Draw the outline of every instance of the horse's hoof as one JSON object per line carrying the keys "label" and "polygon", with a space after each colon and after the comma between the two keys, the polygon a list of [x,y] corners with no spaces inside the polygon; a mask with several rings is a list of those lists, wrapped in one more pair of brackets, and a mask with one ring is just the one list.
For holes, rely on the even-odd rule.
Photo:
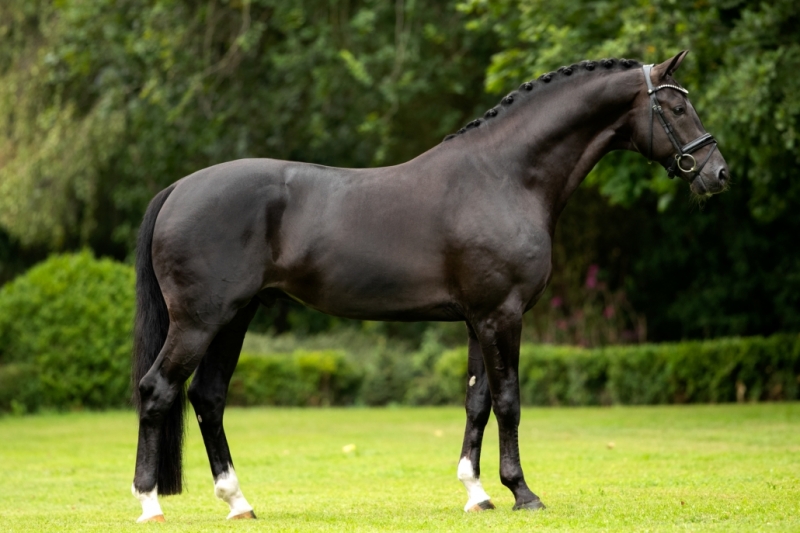
{"label": "horse's hoof", "polygon": [[542,503],[540,499],[537,499],[532,501],[519,504],[515,504],[513,508],[514,511],[521,510],[526,510],[535,511],[537,510],[546,509],[546,506]]}
{"label": "horse's hoof", "polygon": [[479,512],[487,510],[491,510],[495,509],[495,505],[489,500],[485,500],[474,505],[470,507],[467,511],[470,512]]}
{"label": "horse's hoof", "polygon": [[158,514],[160,515],[156,515],[145,518],[140,517],[137,521],[137,523],[157,522],[162,523],[166,522],[165,518],[163,514]]}
{"label": "horse's hoof", "polygon": [[256,517],[255,513],[251,510],[234,516],[229,517],[230,520],[251,519],[256,519]]}

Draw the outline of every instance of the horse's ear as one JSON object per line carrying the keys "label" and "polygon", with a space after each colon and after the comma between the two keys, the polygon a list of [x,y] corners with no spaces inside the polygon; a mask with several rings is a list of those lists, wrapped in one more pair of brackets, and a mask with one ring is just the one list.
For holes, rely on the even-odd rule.
{"label": "horse's ear", "polygon": [[672,75],[678,68],[689,51],[687,50],[683,50],[672,58],[654,67],[654,71],[658,77],[657,79],[662,79]]}

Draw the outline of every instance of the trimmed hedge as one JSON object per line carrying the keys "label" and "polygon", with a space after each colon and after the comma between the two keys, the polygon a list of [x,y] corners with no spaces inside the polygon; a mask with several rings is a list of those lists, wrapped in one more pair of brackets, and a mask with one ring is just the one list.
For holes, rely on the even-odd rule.
{"label": "trimmed hedge", "polygon": [[800,335],[776,335],[768,338],[756,337],[721,339],[709,341],[625,346],[611,346],[595,350],[585,350],[580,348],[524,345],[521,351],[520,372],[522,402],[537,405],[575,405],[707,403],[800,399]]}
{"label": "trimmed hedge", "polygon": [[[522,345],[520,357],[520,388],[523,403],[529,405],[573,405],[649,404],[800,400],[800,335],[777,335],[772,337],[733,338],[699,342],[606,347],[592,350],[568,346]],[[235,373],[228,402],[235,405],[345,405],[349,404],[384,405],[388,403],[419,405],[462,404],[468,377],[466,347],[435,351],[436,344],[423,345],[422,349],[414,354],[380,351],[371,365],[348,363],[344,352],[311,352],[328,357],[324,372],[309,369],[321,365],[322,357],[302,371],[299,362],[307,353],[299,351],[291,356],[260,356],[244,353]]]}
{"label": "trimmed hedge", "polygon": [[[0,412],[30,413],[39,409],[111,408],[128,406],[132,322],[135,302],[133,268],[84,253],[53,256],[0,289]],[[520,357],[520,389],[524,405],[598,405],[800,400],[800,334],[783,334],[767,338],[755,337],[652,345],[614,346],[591,350],[568,346],[522,345]],[[436,328],[428,328],[420,348],[413,352],[380,336],[357,349],[341,339],[331,341],[332,346],[347,344],[351,349],[323,350],[284,349],[291,354],[242,354],[230,387],[227,403],[235,405],[284,405],[295,406],[408,404],[413,405],[462,404],[468,376],[466,347],[449,349],[441,344]]]}
{"label": "trimmed hedge", "polygon": [[347,405],[355,402],[363,377],[355,367],[349,363],[342,352],[334,351],[317,351],[311,352],[299,350],[291,354],[258,355],[242,353],[229,388],[227,401],[229,405],[249,406],[254,405],[314,406]]}

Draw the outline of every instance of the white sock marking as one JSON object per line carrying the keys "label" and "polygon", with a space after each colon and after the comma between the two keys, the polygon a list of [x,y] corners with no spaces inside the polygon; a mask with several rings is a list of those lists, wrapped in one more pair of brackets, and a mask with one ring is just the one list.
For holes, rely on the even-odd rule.
{"label": "white sock marking", "polygon": [[465,512],[470,510],[470,508],[479,503],[490,500],[489,495],[485,492],[479,479],[474,474],[474,470],[471,462],[468,457],[463,457],[459,462],[457,474],[458,478],[464,485],[468,493],[468,501],[464,508]]}
{"label": "white sock marking", "polygon": [[232,465],[231,465],[227,471],[222,473],[215,481],[215,495],[227,503],[231,510],[228,516],[229,519],[233,517],[254,510],[244,497],[240,489],[238,479]]}
{"label": "white sock marking", "polygon": [[158,499],[156,486],[151,492],[141,493],[137,491],[133,484],[131,488],[132,493],[140,502],[142,506],[142,515],[137,519],[137,523],[145,522],[146,521],[154,516],[163,515]]}

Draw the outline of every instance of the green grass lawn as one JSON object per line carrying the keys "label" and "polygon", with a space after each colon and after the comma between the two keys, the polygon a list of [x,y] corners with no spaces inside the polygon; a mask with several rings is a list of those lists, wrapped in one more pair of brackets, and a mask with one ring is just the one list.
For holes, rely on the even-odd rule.
{"label": "green grass lawn", "polygon": [[[135,453],[136,419],[132,412],[81,413],[0,419],[0,531],[254,531],[409,531],[605,530],[610,531],[800,531],[800,404],[710,406],[524,409],[520,434],[523,465],[530,486],[549,507],[541,513],[511,512],[513,498],[499,482],[496,425],[491,421],[484,446],[483,483],[499,509],[479,514],[464,514],[466,495],[455,476],[464,417],[459,408],[317,409],[229,409],[226,426],[243,490],[260,520],[226,522],[227,506],[216,498],[197,425],[190,419],[186,461],[188,492],[161,500],[168,523],[135,525],[141,508],[130,492]],[[341,448],[354,443],[357,451],[347,454]]]}

